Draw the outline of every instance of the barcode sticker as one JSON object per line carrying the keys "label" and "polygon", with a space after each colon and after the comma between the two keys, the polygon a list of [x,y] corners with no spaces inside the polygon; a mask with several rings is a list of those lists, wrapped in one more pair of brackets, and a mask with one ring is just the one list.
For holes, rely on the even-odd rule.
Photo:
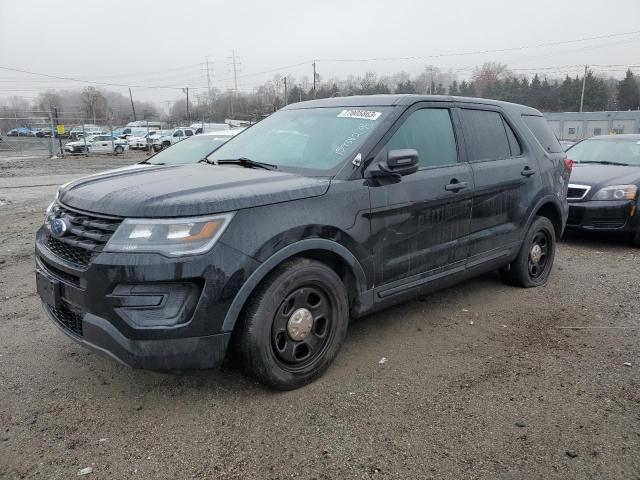
{"label": "barcode sticker", "polygon": [[381,115],[381,112],[372,111],[368,110],[342,110],[337,116],[341,118],[352,118],[370,120],[376,121]]}

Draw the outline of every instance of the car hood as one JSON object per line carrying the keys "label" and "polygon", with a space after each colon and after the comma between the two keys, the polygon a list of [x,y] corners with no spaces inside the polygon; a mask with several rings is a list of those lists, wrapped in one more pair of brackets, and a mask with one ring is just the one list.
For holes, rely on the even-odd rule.
{"label": "car hood", "polygon": [[61,203],[72,208],[94,213],[125,217],[170,217],[203,215],[230,211],[322,195],[327,191],[330,183],[329,178],[311,178],[289,173],[232,166],[217,166],[202,164],[193,165],[151,166],[147,168],[109,172],[73,181],[61,190],[59,198]]}
{"label": "car hood", "polygon": [[627,166],[594,164],[585,164],[575,163],[570,178],[570,183],[588,185],[598,187],[602,187],[610,185],[635,184],[640,183],[640,166]]}

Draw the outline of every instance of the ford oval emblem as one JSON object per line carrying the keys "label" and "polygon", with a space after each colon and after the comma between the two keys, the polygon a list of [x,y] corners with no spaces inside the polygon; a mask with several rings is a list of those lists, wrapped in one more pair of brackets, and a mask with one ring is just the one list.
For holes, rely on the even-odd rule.
{"label": "ford oval emblem", "polygon": [[56,237],[60,237],[64,236],[67,232],[69,228],[67,223],[64,219],[60,218],[55,218],[50,221],[49,226],[51,233]]}

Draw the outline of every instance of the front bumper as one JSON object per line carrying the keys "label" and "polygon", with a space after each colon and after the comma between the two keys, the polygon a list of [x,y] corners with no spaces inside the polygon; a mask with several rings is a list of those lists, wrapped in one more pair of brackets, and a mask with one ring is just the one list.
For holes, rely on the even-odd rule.
{"label": "front bumper", "polygon": [[67,261],[49,247],[47,232],[42,227],[36,235],[36,270],[38,290],[45,312],[58,328],[79,344],[106,355],[132,367],[164,371],[182,371],[215,368],[223,361],[231,334],[222,328],[225,316],[236,294],[247,278],[258,265],[256,261],[219,241],[210,252],[202,255],[170,259],[156,254],[118,254],[101,252],[84,268]]}
{"label": "front bumper", "polygon": [[221,364],[224,359],[230,338],[232,333],[226,333],[197,337],[157,340],[134,340],[125,336],[107,320],[88,313],[83,316],[83,336],[76,335],[62,324],[47,304],[43,303],[43,307],[48,316],[61,331],[77,343],[92,351],[113,359],[132,368],[145,369],[159,371],[185,371],[215,368]]}
{"label": "front bumper", "polygon": [[567,229],[576,229],[596,231],[629,232],[633,232],[640,227],[639,212],[635,201],[627,200],[623,201],[596,201],[574,202],[569,202],[569,216],[567,222]]}

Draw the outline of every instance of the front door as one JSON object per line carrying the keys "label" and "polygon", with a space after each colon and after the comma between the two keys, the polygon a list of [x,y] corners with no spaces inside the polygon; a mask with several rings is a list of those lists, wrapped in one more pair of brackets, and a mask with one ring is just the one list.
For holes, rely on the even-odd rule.
{"label": "front door", "polygon": [[440,103],[436,106],[427,104],[413,107],[403,115],[393,130],[386,135],[376,158],[385,158],[388,151],[400,149],[415,149],[419,155],[419,168],[417,172],[402,177],[394,184],[372,184],[370,188],[372,241],[376,274],[376,296],[380,299],[413,290],[446,277],[463,275],[468,251],[468,235],[474,186],[470,166],[464,161],[464,153],[456,141],[457,134],[451,111]]}

